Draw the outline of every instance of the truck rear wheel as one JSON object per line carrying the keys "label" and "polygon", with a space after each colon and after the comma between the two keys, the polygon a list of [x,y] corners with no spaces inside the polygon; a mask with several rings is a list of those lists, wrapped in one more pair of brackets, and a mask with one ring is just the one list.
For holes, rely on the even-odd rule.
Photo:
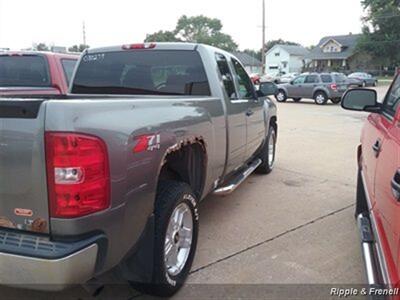
{"label": "truck rear wheel", "polygon": [[179,290],[188,276],[195,254],[198,235],[198,214],[196,197],[189,186],[185,183],[176,181],[160,181],[158,188],[155,207],[155,233],[153,283],[149,292],[158,296],[171,296]]}
{"label": "truck rear wheel", "polygon": [[268,135],[265,143],[259,157],[262,161],[261,165],[256,169],[256,172],[262,174],[267,174],[271,173],[274,167],[275,160],[276,144],[276,131],[274,127],[270,126]]}

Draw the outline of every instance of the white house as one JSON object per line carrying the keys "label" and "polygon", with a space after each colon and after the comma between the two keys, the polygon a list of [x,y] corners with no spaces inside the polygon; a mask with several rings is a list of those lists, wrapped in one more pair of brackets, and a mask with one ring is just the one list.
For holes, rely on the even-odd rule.
{"label": "white house", "polygon": [[285,73],[301,73],[302,69],[308,62],[306,56],[310,53],[307,49],[301,46],[289,45],[282,45],[278,44],[271,48],[266,54],[266,73],[270,74]]}

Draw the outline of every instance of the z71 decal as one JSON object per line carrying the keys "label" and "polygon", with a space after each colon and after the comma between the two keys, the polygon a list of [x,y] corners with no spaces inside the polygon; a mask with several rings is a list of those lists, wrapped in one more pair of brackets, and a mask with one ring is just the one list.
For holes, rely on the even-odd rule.
{"label": "z71 decal", "polygon": [[160,149],[160,141],[161,139],[160,134],[151,134],[147,135],[144,135],[133,138],[136,143],[133,149],[134,154],[135,153],[139,153],[145,151],[152,151]]}

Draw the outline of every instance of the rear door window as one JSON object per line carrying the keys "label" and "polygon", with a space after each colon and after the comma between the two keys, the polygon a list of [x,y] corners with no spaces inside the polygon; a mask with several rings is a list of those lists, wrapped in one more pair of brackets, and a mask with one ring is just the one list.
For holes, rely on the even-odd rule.
{"label": "rear door window", "polygon": [[49,87],[51,84],[47,60],[43,56],[37,55],[18,55],[20,54],[11,55],[5,54],[7,55],[0,55],[0,87]]}
{"label": "rear door window", "polygon": [[89,53],[83,56],[76,72],[72,88],[72,93],[89,94],[163,95],[191,95],[210,96],[210,90],[208,81],[202,61],[198,52],[193,50],[188,51],[184,50],[134,50],[132,51],[122,51],[98,53]]}
{"label": "rear door window", "polygon": [[67,84],[69,84],[73,74],[77,61],[78,60],[68,59],[61,59],[61,62],[62,66],[67,82]]}
{"label": "rear door window", "polygon": [[230,99],[234,99],[237,98],[234,84],[233,77],[229,68],[228,62],[225,56],[217,53],[216,56],[217,65],[222,78],[225,90],[227,94]]}

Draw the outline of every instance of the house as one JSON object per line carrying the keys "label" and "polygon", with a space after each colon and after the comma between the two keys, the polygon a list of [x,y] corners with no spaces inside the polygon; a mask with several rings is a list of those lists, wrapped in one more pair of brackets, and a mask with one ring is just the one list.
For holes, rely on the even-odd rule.
{"label": "house", "polygon": [[232,54],[235,55],[241,62],[245,68],[249,75],[250,74],[262,74],[262,62],[258,59],[244,52],[236,52]]}
{"label": "house", "polygon": [[312,49],[307,58],[311,60],[310,69],[320,72],[325,71],[344,71],[363,67],[359,65],[358,53],[356,53],[356,48],[358,40],[361,36],[360,34],[348,34],[350,35],[329,36],[323,37],[315,48]]}
{"label": "house", "polygon": [[270,74],[285,73],[301,73],[303,68],[307,63],[306,56],[310,53],[307,49],[301,46],[291,45],[284,45],[278,44],[271,48],[266,54],[266,73]]}

